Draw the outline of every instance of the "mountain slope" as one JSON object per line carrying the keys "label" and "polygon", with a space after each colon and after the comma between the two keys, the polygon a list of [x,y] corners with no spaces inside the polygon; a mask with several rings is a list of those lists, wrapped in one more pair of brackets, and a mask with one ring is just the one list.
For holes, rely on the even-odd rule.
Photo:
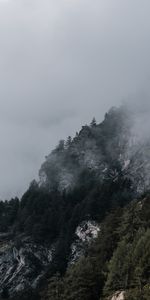
{"label": "mountain slope", "polygon": [[[21,200],[15,199],[0,203],[0,250],[1,254],[0,263],[1,278],[0,283],[0,291],[4,299],[9,296],[20,299],[38,299],[39,293],[47,283],[48,278],[57,288],[56,281],[62,285],[62,280],[68,280],[74,282],[74,272],[81,275],[78,268],[82,270],[79,259],[83,255],[83,264],[91,274],[92,278],[87,278],[95,286],[88,291],[89,299],[99,299],[106,285],[107,293],[115,292],[117,286],[113,287],[111,283],[111,272],[107,271],[107,262],[111,259],[120,240],[120,236],[115,233],[120,224],[120,217],[124,215],[123,207],[129,204],[135,197],[139,197],[149,185],[150,181],[149,168],[150,164],[149,145],[147,141],[142,146],[133,140],[131,113],[124,107],[117,109],[113,108],[106,114],[103,122],[97,125],[94,119],[90,125],[83,126],[80,132],[76,134],[75,138],[68,137],[67,141],[60,141],[58,146],[48,155],[39,172],[39,182],[33,181]],[[104,268],[103,273],[95,264],[93,259],[84,264],[87,258],[92,256],[89,252],[93,241],[102,230],[101,227],[107,215],[108,228],[104,233],[104,245],[98,246],[99,258],[102,254]],[[68,295],[66,289],[64,299],[76,299],[70,290]],[[66,271],[72,274],[67,276]],[[126,240],[121,241],[126,244]]]}
{"label": "mountain slope", "polygon": [[[78,299],[87,300],[107,299],[114,300],[125,299],[129,300],[138,299],[143,299],[148,300],[150,296],[150,223],[149,219],[150,211],[150,194],[143,199],[136,201],[124,208],[119,208],[109,214],[101,224],[101,229],[97,238],[88,249],[87,253],[79,259],[77,263],[69,267],[64,277],[61,278],[58,274],[49,279],[47,289],[42,295],[42,299],[56,300],[57,299],[74,300]],[[59,294],[55,293],[59,290]]]}
{"label": "mountain slope", "polygon": [[96,122],[93,120],[90,126],[84,125],[80,132],[76,134],[75,138],[68,137],[67,141],[60,141],[60,142],[54,151],[47,156],[45,162],[42,166],[39,173],[40,177],[40,184],[43,186],[47,186],[50,190],[56,187],[61,191],[65,189],[71,189],[77,184],[83,171],[85,170],[94,171],[99,181],[103,180],[108,167],[113,166],[114,162],[119,164],[123,163],[121,157],[125,155],[128,146],[130,131],[130,122],[128,113],[124,108],[118,109],[113,108],[105,116],[104,121],[100,124],[96,125]]}

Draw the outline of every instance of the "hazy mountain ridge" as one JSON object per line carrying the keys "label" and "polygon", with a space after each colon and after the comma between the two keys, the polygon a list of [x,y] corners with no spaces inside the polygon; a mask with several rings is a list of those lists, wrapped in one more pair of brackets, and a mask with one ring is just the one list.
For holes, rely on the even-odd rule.
{"label": "hazy mountain ridge", "polygon": [[46,157],[46,160],[42,166],[39,173],[40,177],[40,184],[46,186],[50,189],[57,187],[60,191],[74,187],[76,183],[77,183],[81,173],[86,169],[94,171],[99,180],[102,181],[108,168],[112,166],[115,161],[123,165],[129,141],[130,132],[129,119],[126,110],[122,108],[120,109],[112,108],[105,116],[104,121],[100,124],[97,125],[95,120],[93,119],[90,126],[87,125],[83,126],[80,132],[76,134],[75,138],[68,137],[67,141],[60,141],[55,150]]}
{"label": "hazy mountain ridge", "polygon": [[75,187],[82,172],[86,169],[93,171],[101,183],[107,177],[111,176],[115,179],[118,173],[119,172],[131,179],[137,193],[141,193],[149,187],[150,181],[150,140],[146,138],[141,141],[137,138],[137,134],[132,130],[134,126],[132,118],[132,112],[126,107],[122,107],[119,109],[113,108],[106,114],[103,122],[99,124],[93,119],[90,126],[84,125],[80,132],[76,134],[75,138],[68,137],[68,141],[61,140],[55,150],[47,156],[39,172],[41,186],[46,186],[49,190],[56,188],[61,191],[70,189]]}

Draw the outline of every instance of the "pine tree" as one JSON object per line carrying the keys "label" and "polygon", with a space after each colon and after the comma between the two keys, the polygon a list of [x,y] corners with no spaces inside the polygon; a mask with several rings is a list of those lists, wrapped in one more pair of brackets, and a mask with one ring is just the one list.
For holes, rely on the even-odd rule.
{"label": "pine tree", "polygon": [[72,142],[72,140],[71,136],[68,136],[67,140],[65,144],[65,147],[68,148],[69,148]]}
{"label": "pine tree", "polygon": [[92,260],[87,257],[88,258],[83,258],[78,261],[75,266],[71,267],[68,271],[66,275],[64,283],[65,283],[65,287],[64,291],[63,300],[99,300],[100,291],[101,287],[101,279],[102,277],[101,272],[96,263]]}
{"label": "pine tree", "polygon": [[107,280],[105,286],[105,292],[106,294],[112,291],[120,290],[124,290],[127,288],[128,284],[129,271],[130,265],[131,245],[129,244],[127,244],[126,240],[124,240],[119,243],[117,248],[113,255],[113,256],[109,263],[108,267],[109,271]]}
{"label": "pine tree", "polygon": [[90,125],[91,127],[95,127],[96,125],[96,121],[95,117],[94,117],[91,122]]}

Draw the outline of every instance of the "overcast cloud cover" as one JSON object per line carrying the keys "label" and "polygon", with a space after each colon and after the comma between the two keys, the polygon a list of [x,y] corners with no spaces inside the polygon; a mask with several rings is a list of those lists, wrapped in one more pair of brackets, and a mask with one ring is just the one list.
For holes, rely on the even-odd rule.
{"label": "overcast cloud cover", "polygon": [[112,106],[121,104],[126,99],[137,99],[141,95],[149,95],[150,69],[150,16],[150,0],[34,0],[0,0],[0,197],[4,198],[22,194],[31,180],[37,176],[40,165],[44,159],[44,155],[48,154],[60,138],[64,138],[69,135],[73,135],[83,124],[90,122],[93,116],[100,122],[105,112]]}

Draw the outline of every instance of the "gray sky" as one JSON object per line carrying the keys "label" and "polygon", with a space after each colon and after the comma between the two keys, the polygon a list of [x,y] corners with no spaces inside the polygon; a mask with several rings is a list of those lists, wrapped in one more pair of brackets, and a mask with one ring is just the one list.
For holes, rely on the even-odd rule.
{"label": "gray sky", "polygon": [[59,139],[72,135],[84,124],[90,122],[94,115],[98,121],[101,121],[105,112],[112,106],[118,105],[126,99],[138,98],[141,94],[149,94],[150,68],[150,16],[150,0],[34,0],[0,0],[0,197],[4,198],[19,195],[24,192],[31,180],[37,176],[39,168],[45,157],[56,144]]}

